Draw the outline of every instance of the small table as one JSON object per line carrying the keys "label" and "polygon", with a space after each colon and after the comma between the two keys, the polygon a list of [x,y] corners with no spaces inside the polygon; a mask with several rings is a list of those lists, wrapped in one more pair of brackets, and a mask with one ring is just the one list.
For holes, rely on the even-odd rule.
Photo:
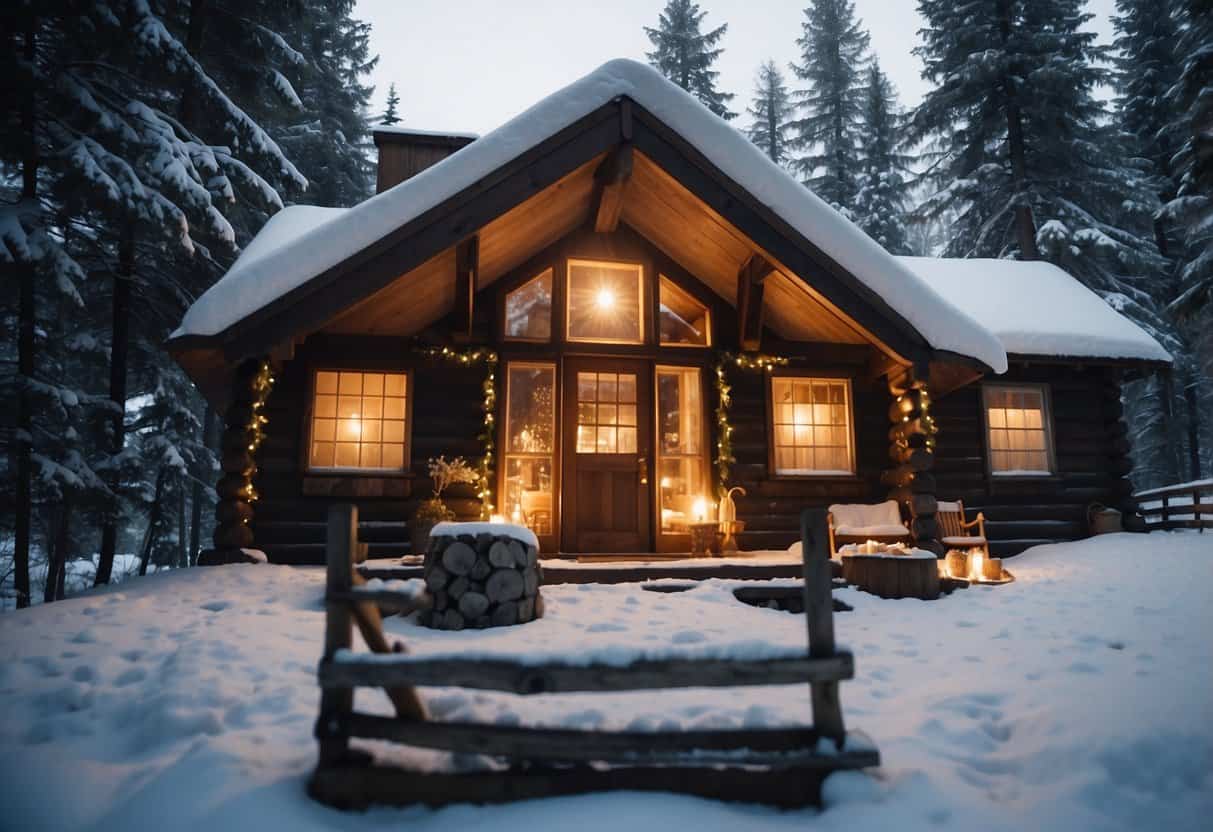
{"label": "small table", "polygon": [[939,577],[937,557],[929,551],[911,548],[906,554],[880,553],[871,554],[845,553],[841,555],[843,578],[860,589],[884,598],[914,598],[933,600],[939,597]]}

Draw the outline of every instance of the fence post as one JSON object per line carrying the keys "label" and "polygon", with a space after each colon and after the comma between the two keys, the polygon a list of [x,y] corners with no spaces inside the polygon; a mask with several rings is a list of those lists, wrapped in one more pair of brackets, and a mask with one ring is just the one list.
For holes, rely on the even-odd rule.
{"label": "fence post", "polygon": [[1199,533],[1203,533],[1204,525],[1201,519],[1200,504],[1200,487],[1195,487],[1192,494],[1193,516],[1194,521]]}
{"label": "fence post", "polygon": [[[805,612],[810,658],[821,658],[835,655],[835,643],[833,619],[832,581],[827,543],[828,533],[825,509],[809,508],[801,513],[800,524],[803,565]],[[819,735],[833,739],[840,748],[845,739],[845,730],[839,696],[839,685],[837,681],[810,683],[814,725]]]}
{"label": "fence post", "polygon": [[1169,518],[1169,500],[1168,496],[1164,494],[1162,497],[1161,515],[1162,519],[1162,528],[1165,530],[1170,530],[1173,528]]}
{"label": "fence post", "polygon": [[[353,565],[357,550],[357,506],[349,504],[337,504],[329,507],[327,521],[326,550],[326,616],[324,661],[331,661],[338,650],[350,648],[352,642],[352,622],[349,604],[331,599],[351,590]],[[322,690],[318,729],[320,740],[320,762],[322,766],[339,762],[346,756],[348,749],[348,738],[341,723],[353,708],[354,688],[326,688]]]}

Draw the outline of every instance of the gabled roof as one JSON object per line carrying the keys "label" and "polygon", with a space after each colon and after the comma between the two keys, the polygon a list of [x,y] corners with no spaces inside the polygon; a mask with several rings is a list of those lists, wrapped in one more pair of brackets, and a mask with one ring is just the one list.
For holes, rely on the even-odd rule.
{"label": "gabled roof", "polygon": [[1152,336],[1059,267],[1046,262],[987,259],[949,259],[918,257],[897,258],[910,270],[940,294],[953,300],[967,313],[998,337],[1007,353],[1016,356],[1139,360],[1147,362],[1170,363],[1172,358]]}
{"label": "gabled roof", "polygon": [[[968,357],[999,373],[1007,367],[1005,351],[996,337],[766,157],[748,139],[650,67],[627,59],[609,62],[420,174],[354,207],[314,225],[296,210],[273,229],[277,244],[259,246],[259,257],[244,257],[190,308],[169,345],[182,350],[213,338],[220,341],[240,329],[258,329],[270,312],[311,295],[336,315],[335,298],[351,304],[369,295],[363,284],[384,285],[384,271],[352,281],[345,272],[388,250],[415,252],[420,246],[400,237],[403,232],[445,239],[458,229],[440,229],[430,222],[446,204],[479,198],[508,167],[542,150],[551,157],[574,156],[569,131],[624,98],[655,120],[650,133],[658,143],[667,132],[703,157],[691,163],[713,169],[741,190],[747,216],[770,218],[775,236],[788,239],[814,270],[787,263],[801,279],[830,287],[840,308],[865,303],[908,340],[926,345],[932,351]],[[343,284],[355,297],[339,295]]]}

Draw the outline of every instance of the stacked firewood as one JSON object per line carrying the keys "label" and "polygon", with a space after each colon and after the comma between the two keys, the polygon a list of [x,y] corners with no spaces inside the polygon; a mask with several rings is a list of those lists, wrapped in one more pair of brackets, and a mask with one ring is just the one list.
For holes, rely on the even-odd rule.
{"label": "stacked firewood", "polygon": [[543,615],[543,600],[539,590],[542,580],[537,548],[505,535],[482,533],[432,536],[424,560],[424,578],[433,602],[430,610],[422,615],[422,623],[436,629],[459,630],[526,623]]}

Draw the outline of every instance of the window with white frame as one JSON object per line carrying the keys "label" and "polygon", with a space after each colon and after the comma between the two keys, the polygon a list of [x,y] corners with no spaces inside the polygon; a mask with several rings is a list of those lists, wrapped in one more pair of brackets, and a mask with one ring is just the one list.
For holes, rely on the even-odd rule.
{"label": "window with white frame", "polygon": [[1044,387],[1039,385],[988,385],[983,386],[990,468],[992,474],[999,476],[1044,476],[1052,474],[1052,445],[1047,395]]}
{"label": "window with white frame", "polygon": [[777,475],[810,475],[817,476],[848,475],[854,473],[850,380],[842,379],[779,376],[771,379],[774,469]]}

